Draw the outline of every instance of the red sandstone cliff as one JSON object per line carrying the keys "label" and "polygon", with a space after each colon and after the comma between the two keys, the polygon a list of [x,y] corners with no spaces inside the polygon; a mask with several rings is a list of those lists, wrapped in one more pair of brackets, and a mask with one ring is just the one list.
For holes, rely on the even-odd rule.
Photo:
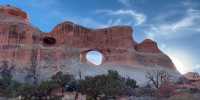
{"label": "red sandstone cliff", "polygon": [[73,23],[71,22],[65,22],[58,25],[49,33],[45,33],[35,28],[28,22],[28,18],[27,14],[23,11],[17,8],[9,6],[0,6],[0,61],[4,62],[8,62],[16,66],[15,69],[18,70],[24,69],[31,70],[34,75],[36,69],[44,68],[43,69],[47,68],[53,73],[59,70],[61,65],[61,61],[67,61],[70,59],[77,59],[82,63],[87,63],[85,56],[88,51],[93,50],[97,50],[101,52],[104,56],[103,65],[110,64],[125,64],[132,65],[155,66],[160,66],[164,68],[168,68],[173,69],[175,68],[172,62],[169,57],[162,53],[157,46],[156,42],[149,39],[145,40],[141,44],[136,43],[132,37],[133,29],[128,26],[117,26],[108,28],[100,29],[89,29]]}
{"label": "red sandstone cliff", "polygon": [[153,41],[149,39],[144,40],[142,43],[136,45],[135,47],[136,51],[140,52],[149,53],[161,53],[161,52],[158,47],[156,42]]}

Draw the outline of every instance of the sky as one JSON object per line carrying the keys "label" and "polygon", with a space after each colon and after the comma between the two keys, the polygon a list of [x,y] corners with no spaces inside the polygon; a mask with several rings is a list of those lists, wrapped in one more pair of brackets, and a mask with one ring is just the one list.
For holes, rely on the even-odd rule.
{"label": "sky", "polygon": [[71,21],[89,28],[100,28],[118,25],[127,25],[132,26],[133,30],[133,38],[139,43],[148,38],[152,39],[158,43],[159,48],[171,58],[181,73],[185,73],[191,71],[200,72],[200,59],[199,61],[200,48],[200,0],[0,0],[0,4],[4,5],[9,4],[20,8],[28,13],[31,24],[43,31],[48,32],[52,30],[56,25],[64,21]]}

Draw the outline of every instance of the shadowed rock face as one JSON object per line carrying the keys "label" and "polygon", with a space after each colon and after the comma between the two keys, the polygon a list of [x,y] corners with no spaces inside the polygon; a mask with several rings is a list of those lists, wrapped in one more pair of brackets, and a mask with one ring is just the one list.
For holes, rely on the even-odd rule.
{"label": "shadowed rock face", "polygon": [[[117,64],[135,66],[135,65],[146,66],[160,66],[164,68],[174,69],[175,68],[170,58],[161,52],[154,41],[148,39],[139,44],[135,42],[132,36],[133,31],[131,27],[127,26],[117,26],[108,28],[100,29],[89,29],[78,25],[71,22],[65,22],[58,25],[50,32],[48,33],[41,32],[39,29],[35,28],[29,24],[27,14],[21,10],[17,8],[9,6],[0,6],[0,62],[8,62],[11,66],[15,66],[14,71],[17,77],[21,75],[21,73],[26,73],[26,75],[22,75],[26,79],[30,79],[31,76],[34,79],[42,73],[46,74],[50,74],[50,76],[58,71],[62,70],[63,66],[71,66],[72,64],[67,62],[75,59],[76,63],[81,64],[87,64],[86,57],[86,53],[89,51],[96,50],[102,53],[104,57],[102,65],[113,64]],[[39,74],[36,75],[37,71]]]}

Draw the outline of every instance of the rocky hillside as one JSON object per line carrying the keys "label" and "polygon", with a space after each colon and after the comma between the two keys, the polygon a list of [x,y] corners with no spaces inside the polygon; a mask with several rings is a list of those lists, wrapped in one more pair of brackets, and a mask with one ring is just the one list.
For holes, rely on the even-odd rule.
{"label": "rocky hillside", "polygon": [[[155,41],[148,39],[145,40],[141,43],[137,43],[132,37],[133,29],[129,26],[117,26],[101,29],[91,29],[80,26],[71,22],[64,22],[57,25],[50,33],[45,33],[36,28],[31,25],[29,21],[28,16],[25,12],[17,8],[10,6],[0,6],[0,59],[1,65],[0,70],[7,70],[13,74],[16,80],[22,81],[22,82],[26,81],[30,82],[39,81],[47,79],[59,71],[63,71],[65,73],[71,73],[75,75],[81,74],[82,76],[89,75],[93,75],[105,73],[107,69],[117,70],[123,75],[127,77],[132,77],[137,79],[142,82],[145,77],[145,72],[151,70],[159,69],[163,69],[171,73],[179,75],[174,65],[168,56],[161,52],[158,47]],[[103,55],[103,62],[100,66],[95,66],[88,63],[86,59],[86,53],[93,50],[101,52]]]}

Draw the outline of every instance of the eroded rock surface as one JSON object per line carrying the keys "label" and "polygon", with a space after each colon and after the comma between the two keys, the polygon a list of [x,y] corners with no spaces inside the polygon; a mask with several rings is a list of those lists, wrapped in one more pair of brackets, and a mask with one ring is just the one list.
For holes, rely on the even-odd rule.
{"label": "eroded rock surface", "polygon": [[149,39],[145,39],[142,43],[136,45],[135,47],[136,51],[140,52],[149,53],[161,53],[161,52],[158,47],[156,42],[153,41]]}
{"label": "eroded rock surface", "polygon": [[132,37],[133,29],[128,26],[117,26],[108,28],[100,29],[89,29],[73,23],[71,22],[64,22],[56,26],[51,32],[47,33],[42,32],[38,29],[34,27],[28,22],[28,18],[27,14],[23,11],[17,8],[9,6],[0,6],[0,61],[9,63],[9,66],[13,66],[13,68],[16,79],[23,80],[33,80],[33,81],[46,79],[52,75],[59,71],[71,72],[80,71],[80,70],[85,71],[86,75],[93,73],[98,70],[90,69],[97,66],[90,66],[87,70],[87,61],[85,56],[87,52],[92,50],[96,50],[102,53],[104,57],[103,60],[103,64],[97,67],[112,65],[125,65],[129,66],[133,68],[141,66],[148,67],[161,66],[159,67],[175,70],[175,68],[172,62],[169,57],[161,52],[157,46],[156,42],[148,39],[139,44],[135,42]]}

